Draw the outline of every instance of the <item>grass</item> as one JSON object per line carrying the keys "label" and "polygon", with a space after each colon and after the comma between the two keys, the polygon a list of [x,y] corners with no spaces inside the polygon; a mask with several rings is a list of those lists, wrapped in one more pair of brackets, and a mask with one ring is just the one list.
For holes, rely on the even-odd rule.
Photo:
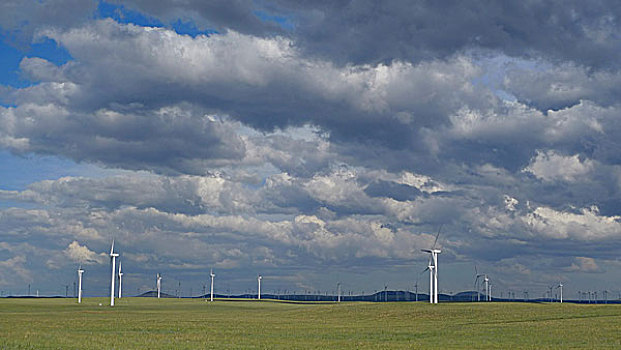
{"label": "grass", "polygon": [[212,303],[203,300],[173,299],[127,298],[119,300],[114,308],[107,306],[108,298],[86,298],[81,306],[71,299],[0,299],[0,349],[282,349],[406,349],[428,347],[439,349],[550,349],[558,348],[609,349],[621,349],[621,305],[532,304],[528,303],[447,303],[435,305],[424,303],[318,303],[314,304],[267,301],[228,301],[218,300]]}

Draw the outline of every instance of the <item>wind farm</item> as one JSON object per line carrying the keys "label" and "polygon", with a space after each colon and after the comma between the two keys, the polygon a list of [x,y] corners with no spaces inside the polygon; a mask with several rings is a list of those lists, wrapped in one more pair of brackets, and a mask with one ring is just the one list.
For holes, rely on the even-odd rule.
{"label": "wind farm", "polygon": [[[588,292],[588,299],[564,300],[562,282],[546,289],[541,298],[529,298],[526,290],[521,300],[508,290],[506,298],[492,295],[491,276],[474,267],[474,289],[453,294],[441,292],[438,264],[440,229],[433,242],[429,249],[420,249],[428,256],[426,268],[415,277],[414,290],[389,290],[386,282],[383,289],[371,294],[342,292],[343,283],[339,281],[332,292],[265,291],[263,274],[256,275],[256,294],[249,289],[247,293],[216,293],[214,286],[215,272],[209,269],[210,289],[201,295],[182,294],[180,280],[175,291],[162,289],[162,275],[157,272],[155,289],[133,296],[122,295],[124,272],[113,239],[109,253],[112,276],[110,283],[110,307],[106,306],[104,297],[91,296],[84,298],[82,292],[83,266],[78,267],[77,304],[70,298],[0,298],[0,309],[4,312],[0,324],[6,336],[0,339],[0,349],[26,346],[93,349],[108,347],[165,349],[170,347],[189,349],[208,346],[224,349],[244,347],[291,348],[345,348],[355,342],[360,349],[371,349],[379,346],[393,348],[431,347],[456,348],[505,348],[562,347],[579,344],[587,348],[603,348],[621,342],[620,332],[612,331],[621,320],[621,299],[608,301],[606,289],[600,293],[606,300],[598,300],[596,291]],[[418,276],[429,271],[429,294],[418,292]],[[226,269],[219,273],[222,285],[227,281]],[[62,322],[64,326],[50,329],[48,325]],[[481,325],[496,324],[492,331]],[[112,338],[103,335],[113,331],[116,336]],[[174,334],[175,344],[169,343],[173,339],[165,334]],[[153,324],[153,317],[162,320]],[[140,329],[137,333],[125,329]],[[114,287],[118,279],[118,292]],[[33,313],[45,316],[32,317]]]}

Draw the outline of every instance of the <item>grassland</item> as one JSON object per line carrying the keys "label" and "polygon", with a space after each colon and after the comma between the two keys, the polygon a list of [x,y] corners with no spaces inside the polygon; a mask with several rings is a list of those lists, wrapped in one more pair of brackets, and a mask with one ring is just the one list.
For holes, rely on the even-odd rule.
{"label": "grassland", "polygon": [[351,349],[406,349],[419,348],[450,349],[550,349],[554,348],[621,349],[621,305],[528,304],[524,303],[447,303],[435,305],[424,303],[371,303],[309,304],[262,301],[216,301],[212,303],[201,300],[132,298],[118,299],[116,308],[105,306],[109,299],[88,297],[81,305],[70,299],[0,299],[0,349]]}

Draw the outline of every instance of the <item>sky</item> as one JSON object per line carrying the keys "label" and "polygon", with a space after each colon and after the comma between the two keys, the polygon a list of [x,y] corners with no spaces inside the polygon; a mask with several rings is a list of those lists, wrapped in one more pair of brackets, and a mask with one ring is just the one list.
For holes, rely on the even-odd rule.
{"label": "sky", "polygon": [[162,273],[162,289],[168,293],[200,294],[214,269],[216,293],[256,292],[256,276],[261,273],[263,292],[333,293],[340,281],[344,293],[371,293],[383,289],[427,291],[427,250],[439,231],[439,292],[452,293],[473,289],[475,271],[489,275],[495,296],[510,293],[539,297],[562,281],[566,298],[578,298],[578,291],[607,291],[621,299],[621,103],[621,5],[614,1],[364,1],[200,0],[172,1],[4,0],[0,5],[0,290],[3,295],[39,291],[44,295],[63,294],[76,280],[78,266],[84,267],[84,295],[106,295],[109,282],[109,251],[112,238],[122,261],[125,293],[135,294],[154,289],[156,273]]}

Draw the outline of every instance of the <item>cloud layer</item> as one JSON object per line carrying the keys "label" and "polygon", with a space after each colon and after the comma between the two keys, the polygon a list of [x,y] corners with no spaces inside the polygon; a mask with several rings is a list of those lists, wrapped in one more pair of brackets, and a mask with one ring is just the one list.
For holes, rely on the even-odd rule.
{"label": "cloud layer", "polygon": [[[618,53],[618,7],[602,1],[587,6],[582,4],[424,2],[379,4],[364,1],[315,3],[237,1],[232,3],[130,1],[116,8],[120,18],[91,18],[93,3],[73,19],[44,14],[45,6],[71,6],[71,2],[53,1],[26,5],[4,4],[16,17],[0,16],[0,26],[11,36],[53,41],[72,57],[62,65],[42,56],[24,55],[18,70],[29,86],[0,88],[0,148],[17,156],[51,156],[95,165],[102,173],[50,178],[13,191],[0,188],[0,264],[7,271],[0,274],[0,287],[9,289],[35,281],[38,270],[63,271],[80,262],[93,270],[94,285],[103,290],[107,248],[115,236],[136,290],[152,288],[151,274],[162,272],[191,285],[211,267],[226,270],[230,290],[244,291],[248,277],[260,272],[272,276],[274,288],[327,289],[341,279],[361,291],[375,274],[390,276],[396,288],[411,288],[426,260],[420,249],[430,247],[440,226],[446,289],[470,289],[472,281],[462,266],[479,266],[498,276],[498,288],[542,287],[557,280],[581,284],[586,276],[608,274],[606,266],[616,264],[621,222],[620,106],[617,101],[619,68],[612,58]],[[178,20],[189,22],[205,32],[194,35],[179,34],[172,25]],[[132,10],[161,21],[162,26],[149,26],[131,21]],[[318,277],[329,266],[335,272]]]}

